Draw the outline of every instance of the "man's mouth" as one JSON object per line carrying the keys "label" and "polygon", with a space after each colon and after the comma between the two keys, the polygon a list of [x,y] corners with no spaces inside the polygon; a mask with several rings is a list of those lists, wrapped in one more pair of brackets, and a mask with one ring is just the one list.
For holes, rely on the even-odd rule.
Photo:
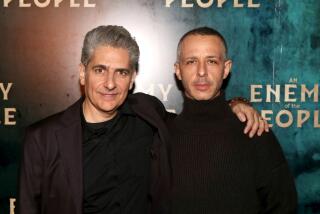
{"label": "man's mouth", "polygon": [[114,99],[117,95],[117,93],[113,92],[109,92],[111,93],[99,93],[104,99],[109,100]]}
{"label": "man's mouth", "polygon": [[209,89],[210,85],[211,84],[205,83],[195,83],[194,86],[197,90],[201,91],[205,91]]}

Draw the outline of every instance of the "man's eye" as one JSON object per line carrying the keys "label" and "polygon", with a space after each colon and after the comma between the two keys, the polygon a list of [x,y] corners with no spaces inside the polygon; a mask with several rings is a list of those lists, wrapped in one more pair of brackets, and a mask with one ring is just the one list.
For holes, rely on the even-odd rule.
{"label": "man's eye", "polygon": [[197,61],[195,60],[187,60],[186,63],[188,65],[193,64]]}
{"label": "man's eye", "polygon": [[118,70],[117,73],[122,76],[125,76],[129,75],[129,71],[127,70]]}
{"label": "man's eye", "polygon": [[103,74],[104,72],[104,70],[100,68],[96,68],[95,70],[94,68],[94,72],[97,74]]}
{"label": "man's eye", "polygon": [[208,64],[217,64],[217,61],[215,60],[208,60]]}

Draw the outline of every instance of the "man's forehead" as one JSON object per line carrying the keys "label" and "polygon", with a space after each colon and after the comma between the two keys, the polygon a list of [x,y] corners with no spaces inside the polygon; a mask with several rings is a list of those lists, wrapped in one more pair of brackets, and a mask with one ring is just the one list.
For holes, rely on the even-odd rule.
{"label": "man's forehead", "polygon": [[124,56],[129,57],[129,51],[127,49],[120,47],[115,47],[107,45],[100,45],[96,47],[95,47],[93,51],[93,55],[104,56],[111,55],[115,54]]}
{"label": "man's forehead", "polygon": [[188,35],[182,42],[182,48],[188,48],[196,46],[205,46],[209,48],[218,47],[225,49],[223,42],[218,36],[210,35]]}
{"label": "man's forehead", "polygon": [[185,55],[199,54],[200,51],[203,54],[209,54],[209,55],[218,57],[225,52],[225,48],[220,38],[216,36],[198,35],[190,35],[185,38],[182,42],[181,47],[181,51],[182,55],[187,56]]}
{"label": "man's forehead", "polygon": [[96,47],[93,51],[93,53],[91,58],[90,61],[92,65],[96,65],[99,64],[104,65],[108,67],[120,66],[121,67],[129,67],[130,61],[129,54],[128,50],[124,49],[125,48],[120,48],[108,46],[102,46],[104,45]]}

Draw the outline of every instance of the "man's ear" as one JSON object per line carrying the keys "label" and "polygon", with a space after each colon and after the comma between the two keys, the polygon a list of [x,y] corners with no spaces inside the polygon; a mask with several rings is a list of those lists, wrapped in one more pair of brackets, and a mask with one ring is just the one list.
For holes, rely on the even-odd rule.
{"label": "man's ear", "polygon": [[129,90],[131,90],[133,88],[134,82],[136,78],[137,73],[136,70],[133,70],[133,71],[130,82]]}
{"label": "man's ear", "polygon": [[85,84],[85,67],[81,62],[79,65],[79,80],[81,85],[84,86]]}
{"label": "man's ear", "polygon": [[177,61],[174,65],[175,73],[176,76],[181,82],[182,78],[181,77],[180,66],[178,62]]}
{"label": "man's ear", "polygon": [[224,70],[223,79],[226,79],[231,71],[232,65],[232,60],[226,60],[224,63]]}

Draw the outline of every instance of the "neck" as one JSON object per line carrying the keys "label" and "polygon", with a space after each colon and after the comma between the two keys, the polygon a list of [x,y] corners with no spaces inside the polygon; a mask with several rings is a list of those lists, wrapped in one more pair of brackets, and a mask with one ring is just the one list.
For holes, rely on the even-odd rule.
{"label": "neck", "polygon": [[93,106],[91,102],[86,99],[85,99],[82,105],[83,113],[86,122],[91,123],[96,123],[105,122],[112,119],[113,118],[117,115],[117,111],[116,110],[114,111],[106,112],[98,109],[94,106]]}
{"label": "neck", "polygon": [[190,100],[201,101],[208,101],[213,100],[217,97],[220,96],[221,92],[222,91],[219,91],[209,99],[207,100],[199,100],[192,97],[186,92],[184,93],[185,97],[189,98]]}
{"label": "neck", "polygon": [[211,100],[201,100],[203,101],[192,100],[186,97],[185,96],[182,113],[177,117],[176,121],[178,125],[177,129],[183,132],[193,130],[193,133],[203,134],[207,134],[212,132],[212,130],[217,130],[223,128],[223,122],[232,115],[230,108],[228,104],[225,100],[225,98],[223,91],[219,96]]}
{"label": "neck", "polygon": [[222,118],[225,113],[226,110],[229,110],[229,107],[226,108],[227,104],[226,103],[224,94],[223,93],[219,95],[218,95],[214,98],[210,100],[193,100],[187,97],[185,97],[184,101],[183,110],[181,114],[183,117],[196,121],[209,121],[207,120]]}

